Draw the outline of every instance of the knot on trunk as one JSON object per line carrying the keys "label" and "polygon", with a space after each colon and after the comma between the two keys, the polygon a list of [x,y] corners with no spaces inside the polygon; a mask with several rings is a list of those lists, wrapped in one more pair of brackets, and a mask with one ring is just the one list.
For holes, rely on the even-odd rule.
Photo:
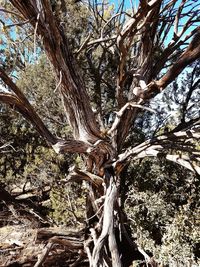
{"label": "knot on trunk", "polygon": [[111,144],[107,142],[102,140],[98,140],[93,146],[88,148],[87,151],[88,155],[87,166],[88,171],[96,173],[97,175],[102,177],[104,174],[104,168],[112,162],[116,156],[116,151],[112,146]]}

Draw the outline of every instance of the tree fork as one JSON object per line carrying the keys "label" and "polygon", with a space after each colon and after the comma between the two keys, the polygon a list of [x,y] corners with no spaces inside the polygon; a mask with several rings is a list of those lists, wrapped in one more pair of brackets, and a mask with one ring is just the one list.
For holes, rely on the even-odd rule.
{"label": "tree fork", "polygon": [[[141,256],[140,251],[130,238],[126,225],[126,216],[124,216],[120,202],[120,173],[131,157],[135,159],[142,158],[146,156],[158,156],[163,149],[168,149],[171,144],[169,135],[145,141],[145,142],[121,152],[130,128],[139,112],[138,106],[145,103],[161,91],[179,75],[182,70],[200,56],[199,33],[199,26],[189,45],[176,61],[158,81],[149,81],[144,74],[151,70],[152,64],[147,65],[151,58],[148,52],[152,51],[154,43],[148,43],[145,38],[149,36],[149,24],[154,18],[153,13],[155,7],[156,14],[160,15],[161,0],[141,1],[138,10],[122,29],[118,36],[118,47],[121,57],[120,75],[118,79],[118,102],[120,110],[127,105],[126,101],[131,100],[125,98],[124,85],[124,71],[133,40],[143,32],[143,52],[135,64],[137,69],[133,71],[133,79],[128,92],[135,94],[137,108],[131,105],[122,115],[108,140],[102,136],[91,107],[85,85],[74,57],[69,47],[68,42],[61,24],[52,12],[50,1],[30,0],[10,0],[12,4],[35,29],[35,33],[41,36],[45,50],[54,68],[58,81],[67,119],[73,130],[74,140],[58,140],[47,129],[24,96],[2,70],[0,74],[6,84],[10,86],[15,95],[4,93],[0,94],[1,101],[14,107],[28,120],[32,123],[37,130],[52,146],[57,153],[78,153],[86,155],[85,170],[73,169],[70,174],[69,180],[85,180],[88,185],[89,196],[87,200],[87,220],[90,233],[86,233],[85,247],[91,267],[122,267],[128,267],[133,259]],[[166,158],[175,161],[187,167],[189,161],[165,154]],[[152,34],[155,35],[158,28],[158,17],[155,22]],[[188,169],[198,170],[193,164]],[[166,58],[161,58],[164,66]],[[126,246],[130,249],[127,256]],[[191,132],[190,136],[195,134]]]}
{"label": "tree fork", "polygon": [[[108,168],[117,159],[117,153],[110,143],[102,138],[90,106],[89,100],[84,83],[77,65],[73,56],[68,46],[68,41],[64,35],[61,27],[59,27],[52,13],[49,1],[33,1],[11,0],[11,3],[18,9],[25,19],[29,19],[33,27],[37,27],[37,32],[43,39],[44,47],[57,75],[58,80],[61,79],[60,90],[62,97],[68,120],[74,131],[75,145],[77,147],[80,141],[80,153],[86,154],[88,159],[89,173],[102,176],[104,181],[104,188],[99,184],[97,188],[91,185],[91,197],[88,205],[93,208],[90,216],[95,216],[100,208],[95,202],[102,198],[103,212],[100,212],[97,224],[99,228],[96,232],[96,239],[93,237],[93,244],[94,248],[90,251],[91,257],[89,257],[91,266],[95,267],[99,266],[128,267],[132,261],[129,261],[129,265],[125,263],[126,259],[121,260],[119,251],[120,243],[120,235],[123,235],[120,230],[119,214],[120,210],[118,203],[119,194],[119,169]],[[62,153],[69,152],[68,145],[68,141],[61,140],[57,140],[53,144],[54,150],[58,153]],[[27,113],[21,111],[21,107],[19,104],[19,111],[27,118]],[[89,228],[94,228],[89,219]],[[78,177],[84,176],[79,172],[77,172]],[[28,113],[28,119],[31,119],[31,114]],[[23,98],[19,95],[17,95],[19,99]]]}

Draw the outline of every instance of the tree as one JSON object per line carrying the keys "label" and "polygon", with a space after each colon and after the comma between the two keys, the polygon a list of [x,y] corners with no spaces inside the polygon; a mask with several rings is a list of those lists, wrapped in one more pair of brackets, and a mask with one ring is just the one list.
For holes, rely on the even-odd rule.
{"label": "tree", "polygon": [[[112,8],[109,12],[105,8],[107,3],[88,3],[88,27],[86,32],[78,31],[76,39],[67,33],[62,19],[66,18],[70,22],[69,1],[59,1],[59,5],[52,1],[32,1],[10,0],[14,10],[2,9],[4,13],[12,13],[14,21],[18,20],[20,25],[27,23],[33,27],[35,41],[36,35],[40,37],[41,47],[45,52],[51,63],[58,82],[55,92],[61,96],[66,117],[73,131],[73,139],[63,139],[56,136],[49,130],[31,104],[31,99],[28,99],[9,75],[9,71],[5,67],[5,63],[0,69],[0,77],[11,92],[0,92],[0,101],[10,106],[22,114],[57,153],[78,153],[83,155],[85,165],[82,169],[75,167],[68,176],[72,179],[86,180],[88,193],[86,205],[87,212],[86,216],[87,226],[85,241],[78,245],[72,241],[68,241],[68,247],[74,250],[81,250],[84,258],[86,253],[91,266],[129,266],[137,253],[142,253],[152,267],[157,264],[140,248],[132,241],[126,223],[126,218],[121,197],[123,193],[121,189],[126,167],[129,163],[145,157],[154,157],[163,158],[181,165],[195,173],[200,174],[199,159],[199,151],[196,140],[200,137],[199,128],[199,117],[185,118],[170,131],[139,142],[137,138],[129,140],[131,130],[135,128],[142,111],[157,112],[148,107],[149,101],[161,92],[177,78],[185,68],[197,60],[200,56],[200,34],[198,9],[199,5],[196,0],[170,1],[159,0],[141,1],[136,8],[132,8],[131,13],[124,11],[124,1],[115,14]],[[114,99],[108,103],[104,101],[109,93]],[[94,94],[91,102],[88,93],[92,92],[94,87]],[[81,45],[81,37],[87,34],[85,39]],[[84,80],[83,69],[86,68],[85,75],[88,79]],[[44,258],[38,261],[39,266]],[[81,70],[80,63],[84,59]],[[111,119],[115,120],[110,126]]]}

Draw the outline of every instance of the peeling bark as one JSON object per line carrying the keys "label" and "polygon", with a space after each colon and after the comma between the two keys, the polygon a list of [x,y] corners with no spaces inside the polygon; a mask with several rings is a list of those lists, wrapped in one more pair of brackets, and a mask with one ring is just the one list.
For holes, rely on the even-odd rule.
{"label": "peeling bark", "polygon": [[[183,141],[190,137],[194,139],[199,138],[199,133],[192,131],[174,132],[151,139],[122,151],[126,139],[134,122],[142,109],[153,111],[143,106],[147,101],[166,88],[183,70],[188,65],[200,57],[199,28],[198,26],[189,45],[177,60],[159,80],[152,80],[151,77],[156,76],[160,66],[159,61],[157,70],[152,70],[152,58],[154,49],[156,33],[158,29],[159,17],[162,12],[161,8],[162,0],[141,1],[138,9],[121,30],[116,38],[120,57],[118,69],[116,100],[119,109],[115,120],[108,132],[107,138],[103,137],[101,133],[90,104],[84,81],[76,61],[69,47],[67,38],[58,20],[52,12],[50,1],[46,0],[41,1],[26,0],[10,0],[13,5],[25,19],[29,21],[43,41],[45,51],[53,66],[58,80],[64,108],[67,119],[73,130],[73,140],[61,140],[57,138],[49,131],[24,95],[4,71],[0,68],[0,76],[13,93],[0,93],[0,101],[10,106],[15,110],[21,113],[35,128],[38,132],[52,147],[56,153],[80,153],[86,156],[85,165],[83,169],[74,168],[67,178],[66,182],[83,180],[87,182],[88,191],[86,220],[89,233],[85,233],[85,241],[78,242],[59,237],[52,237],[34,266],[41,266],[47,257],[54,243],[62,244],[70,251],[81,250],[80,257],[87,255],[91,267],[122,267],[128,267],[135,255],[141,254],[146,257],[146,255],[130,238],[125,227],[126,219],[120,205],[120,174],[131,158],[136,159],[148,156],[162,156],[200,174],[200,168],[194,164],[191,158],[181,157],[163,152],[173,146],[178,149],[187,152],[191,152],[185,143],[179,143],[175,146],[176,141]],[[131,71],[132,79],[128,94],[124,89],[126,77],[126,70],[127,58],[131,51],[134,38],[141,38],[136,62],[137,67]],[[169,54],[174,51],[174,46],[166,49],[161,61],[163,68]],[[123,244],[129,245],[131,256],[126,254]],[[195,149],[191,154],[199,161],[199,155]],[[152,267],[156,264],[148,262]],[[70,266],[77,266],[75,262]],[[176,23],[179,16],[177,12]],[[77,263],[80,261],[78,257]]]}
{"label": "peeling bark", "polygon": [[[25,2],[21,0],[17,1],[11,0],[11,2],[26,19],[30,19],[30,22],[34,28],[38,21],[37,32],[42,38],[44,46],[48,56],[55,70],[58,80],[60,79],[60,73],[62,73],[61,85],[61,93],[69,124],[71,125],[74,132],[74,138],[86,142],[94,143],[101,137],[95,118],[90,106],[89,97],[86,91],[86,89],[77,64],[69,48],[68,41],[63,32],[62,27],[61,28],[53,15],[49,1],[45,0],[41,2],[38,1],[39,5],[37,5],[37,1],[33,1],[29,0]],[[38,18],[39,13],[39,20]]]}

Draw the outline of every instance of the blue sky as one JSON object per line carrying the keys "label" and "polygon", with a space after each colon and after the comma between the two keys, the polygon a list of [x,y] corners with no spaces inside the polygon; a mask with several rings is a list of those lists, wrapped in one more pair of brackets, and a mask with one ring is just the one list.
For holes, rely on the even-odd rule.
{"label": "blue sky", "polygon": [[[118,4],[121,4],[122,1],[120,0],[109,0],[109,2],[114,4],[116,7],[120,5]],[[125,0],[124,3],[126,8],[130,8],[131,6],[131,0]],[[135,1],[136,0],[133,0],[133,4]]]}

